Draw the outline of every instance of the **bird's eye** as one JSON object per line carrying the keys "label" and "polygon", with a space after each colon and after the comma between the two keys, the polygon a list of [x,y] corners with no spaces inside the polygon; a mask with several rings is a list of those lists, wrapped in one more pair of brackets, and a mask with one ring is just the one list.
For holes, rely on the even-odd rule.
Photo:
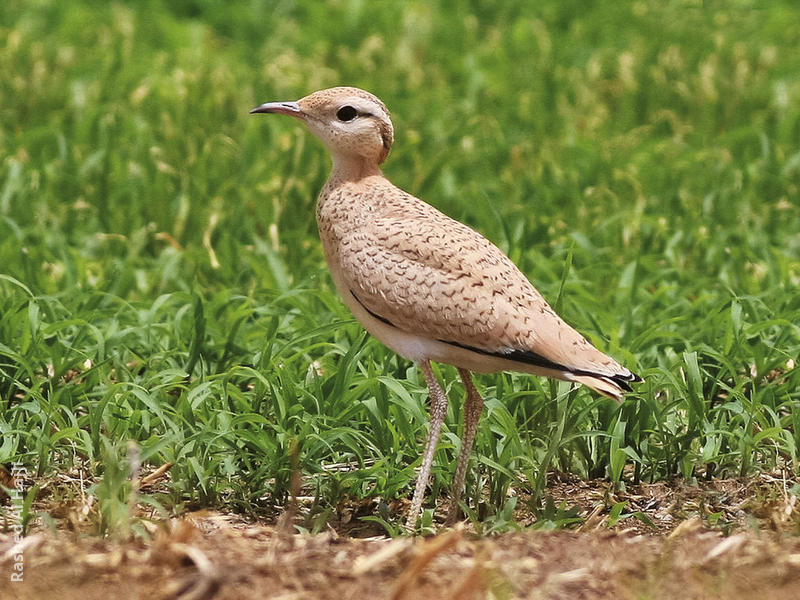
{"label": "bird's eye", "polygon": [[340,121],[347,122],[353,120],[358,114],[357,110],[353,106],[346,105],[339,109],[337,113],[337,117]]}

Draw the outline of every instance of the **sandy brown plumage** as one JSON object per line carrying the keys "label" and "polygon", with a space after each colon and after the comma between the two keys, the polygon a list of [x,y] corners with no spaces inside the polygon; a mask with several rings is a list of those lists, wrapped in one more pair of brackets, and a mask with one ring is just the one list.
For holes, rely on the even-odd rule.
{"label": "sandy brown plumage", "polygon": [[313,93],[297,102],[267,103],[252,112],[277,112],[303,120],[332,153],[334,168],[318,199],[317,218],[321,241],[335,284],[345,303],[367,330],[396,352],[420,364],[433,397],[431,428],[408,522],[417,519],[447,399],[430,371],[430,360],[457,365],[468,392],[465,423],[465,436],[453,490],[454,506],[458,501],[482,400],[472,384],[468,371],[487,372],[517,370],[581,383],[618,401],[639,377],[593,346],[584,337],[563,321],[508,257],[485,237],[390,183],[377,168],[386,159],[393,140],[393,129],[387,108],[373,95],[356,88],[334,88]]}
{"label": "sandy brown plumage", "polygon": [[[516,266],[493,244],[478,233],[394,186],[384,178],[376,176],[359,185],[345,183],[320,196],[317,214],[320,233],[329,263],[341,271],[348,289],[368,311],[402,330],[416,333],[425,332],[430,338],[480,350],[516,363],[516,369],[535,372],[535,366],[522,360],[522,353],[531,353],[569,372],[621,379],[623,383],[634,379],[629,370],[595,348],[557,315]],[[485,371],[496,370],[490,362]]]}

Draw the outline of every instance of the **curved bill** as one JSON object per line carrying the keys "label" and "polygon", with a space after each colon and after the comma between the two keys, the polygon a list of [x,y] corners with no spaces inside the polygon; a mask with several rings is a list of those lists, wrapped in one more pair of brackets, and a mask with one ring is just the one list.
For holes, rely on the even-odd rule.
{"label": "curved bill", "polygon": [[269,102],[261,105],[250,110],[250,114],[267,113],[272,113],[283,114],[293,116],[299,116],[302,112],[297,102]]}

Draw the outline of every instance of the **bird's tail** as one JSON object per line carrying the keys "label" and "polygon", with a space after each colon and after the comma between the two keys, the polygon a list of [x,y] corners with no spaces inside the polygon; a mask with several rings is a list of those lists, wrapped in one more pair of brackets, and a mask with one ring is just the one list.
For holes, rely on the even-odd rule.
{"label": "bird's tail", "polygon": [[567,373],[566,375],[569,380],[583,384],[601,394],[618,402],[622,402],[624,393],[632,391],[628,382],[635,382],[643,380],[636,374],[630,372],[625,375],[615,375],[611,376],[584,374]]}

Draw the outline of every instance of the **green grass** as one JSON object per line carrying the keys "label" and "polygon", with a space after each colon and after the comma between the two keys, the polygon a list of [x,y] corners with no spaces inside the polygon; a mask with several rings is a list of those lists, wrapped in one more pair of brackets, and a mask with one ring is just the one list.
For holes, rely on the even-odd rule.
{"label": "green grass", "polygon": [[[568,509],[541,508],[547,468],[624,481],[741,475],[782,466],[796,469],[800,437],[800,250],[800,33],[795,2],[545,3],[534,11],[524,2],[440,3],[148,1],[115,3],[38,1],[0,4],[0,463],[21,460],[40,477],[78,467],[100,482],[89,490],[104,506],[101,531],[125,520],[131,460],[153,465],[175,462],[167,489],[145,500],[166,511],[214,505],[262,515],[288,499],[295,442],[305,487],[317,498],[304,525],[319,529],[345,497],[409,497],[427,424],[426,387],[419,371],[366,336],[335,296],[317,239],[313,206],[330,166],[322,146],[292,120],[248,116],[248,109],[267,100],[293,100],[318,88],[342,84],[359,85],[381,96],[393,113],[397,139],[385,171],[394,182],[484,233],[508,253],[569,322],[646,379],[622,407],[576,388],[514,373],[477,379],[487,400],[466,493],[470,505],[486,487],[497,524],[509,520],[508,486],[531,492],[532,509],[569,517]],[[452,400],[434,467],[433,495],[446,493],[458,448],[460,389],[453,368],[439,366]]]}

